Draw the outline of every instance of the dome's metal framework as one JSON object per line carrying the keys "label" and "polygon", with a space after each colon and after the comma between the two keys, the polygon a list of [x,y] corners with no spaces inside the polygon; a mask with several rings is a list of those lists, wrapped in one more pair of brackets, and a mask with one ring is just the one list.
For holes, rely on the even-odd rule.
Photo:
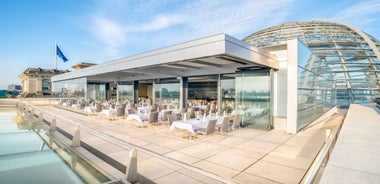
{"label": "dome's metal framework", "polygon": [[297,38],[305,44],[318,59],[310,59],[306,66],[298,66],[305,68],[312,73],[317,73],[319,77],[310,77],[307,73],[302,73],[303,80],[302,83],[310,87],[318,88],[321,83],[320,77],[332,81],[329,86],[324,86],[331,89],[333,102],[332,103],[339,105],[347,105],[353,103],[368,103],[376,96],[380,96],[380,51],[379,53],[380,44],[379,40],[346,23],[334,20],[322,19],[318,20],[313,20],[305,22],[295,22],[287,23],[265,29],[252,34],[242,40],[252,45],[261,48],[285,44],[287,40]]}

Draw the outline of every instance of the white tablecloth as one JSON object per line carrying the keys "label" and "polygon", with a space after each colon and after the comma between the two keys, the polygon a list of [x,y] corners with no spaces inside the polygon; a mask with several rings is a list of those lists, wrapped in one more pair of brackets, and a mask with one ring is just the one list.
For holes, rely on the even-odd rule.
{"label": "white tablecloth", "polygon": [[108,116],[112,115],[116,115],[116,109],[109,109],[105,110],[102,110],[100,113],[105,115]]}
{"label": "white tablecloth", "polygon": [[142,123],[144,121],[148,120],[149,118],[147,114],[129,114],[126,119],[129,120],[137,120],[137,121]]}
{"label": "white tablecloth", "polygon": [[94,113],[96,111],[96,107],[94,106],[88,106],[84,107],[84,112],[89,113]]}
{"label": "white tablecloth", "polygon": [[173,121],[173,122],[169,130],[171,131],[177,129],[183,129],[188,131],[192,133],[195,133],[195,131],[201,128],[207,127],[207,120],[200,120],[194,119],[190,119],[188,120],[183,120]]}

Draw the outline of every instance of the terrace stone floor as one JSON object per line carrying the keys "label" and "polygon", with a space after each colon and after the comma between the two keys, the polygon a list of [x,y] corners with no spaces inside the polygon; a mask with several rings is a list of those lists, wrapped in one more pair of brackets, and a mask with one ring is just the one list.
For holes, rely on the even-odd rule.
{"label": "terrace stone floor", "polygon": [[[239,129],[226,135],[217,134],[205,136],[198,135],[193,141],[185,138],[184,132],[178,131],[169,131],[168,125],[153,125],[143,128],[136,126],[136,122],[121,119],[112,121],[103,116],[88,116],[51,106],[38,106],[34,113],[38,114],[41,110],[45,120],[51,121],[54,115],[57,119],[57,126],[71,134],[74,132],[74,126],[69,121],[77,122],[91,129],[145,149],[162,157],[157,157],[152,154],[138,152],[138,170],[140,183],[299,183],[323,145],[325,140],[325,129],[335,129],[341,124],[345,112],[340,112],[311,125],[295,135],[275,130],[267,131],[244,128]],[[128,164],[130,147],[110,139],[97,137],[91,133],[81,128],[81,140],[123,164]],[[124,174],[106,164],[102,163],[94,156],[86,152],[81,148],[74,148],[115,178],[123,178]],[[169,162],[163,158],[173,159],[189,167],[199,169],[225,179],[225,181],[219,181],[177,164]]]}

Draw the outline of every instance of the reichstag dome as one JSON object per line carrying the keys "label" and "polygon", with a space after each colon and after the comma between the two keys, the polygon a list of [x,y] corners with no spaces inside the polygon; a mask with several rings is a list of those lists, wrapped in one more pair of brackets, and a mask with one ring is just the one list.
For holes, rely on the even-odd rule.
{"label": "reichstag dome", "polygon": [[[304,72],[300,74],[306,80],[304,88],[315,89],[324,88],[329,91],[330,97],[333,101],[330,105],[348,105],[352,103],[366,103],[370,102],[376,97],[380,95],[380,41],[355,27],[346,23],[334,20],[324,19],[319,19],[303,22],[294,22],[286,23],[259,31],[248,36],[242,40],[253,46],[260,48],[266,48],[286,44],[286,40],[297,38],[310,50],[316,59],[310,59],[305,66],[298,66],[309,72]],[[314,73],[314,76],[310,76],[306,73]]]}

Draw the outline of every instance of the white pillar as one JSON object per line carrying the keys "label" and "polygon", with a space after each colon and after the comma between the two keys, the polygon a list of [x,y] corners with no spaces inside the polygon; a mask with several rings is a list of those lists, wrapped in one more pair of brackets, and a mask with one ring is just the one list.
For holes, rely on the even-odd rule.
{"label": "white pillar", "polygon": [[50,124],[49,131],[56,131],[56,118],[54,117],[51,122]]}
{"label": "white pillar", "polygon": [[298,95],[298,81],[297,83],[298,75],[297,67],[298,61],[298,39],[288,40],[287,44],[288,64],[287,63],[288,68],[287,89],[287,126],[286,128],[288,133],[296,134],[297,132],[297,107],[298,103],[297,99]]}
{"label": "white pillar", "polygon": [[134,183],[138,182],[137,164],[137,151],[134,149],[132,149],[131,151],[130,149],[129,162],[127,166],[126,174],[127,180],[128,181],[132,183]]}
{"label": "white pillar", "polygon": [[74,134],[72,140],[71,147],[79,147],[80,145],[80,126],[76,126],[74,132]]}

